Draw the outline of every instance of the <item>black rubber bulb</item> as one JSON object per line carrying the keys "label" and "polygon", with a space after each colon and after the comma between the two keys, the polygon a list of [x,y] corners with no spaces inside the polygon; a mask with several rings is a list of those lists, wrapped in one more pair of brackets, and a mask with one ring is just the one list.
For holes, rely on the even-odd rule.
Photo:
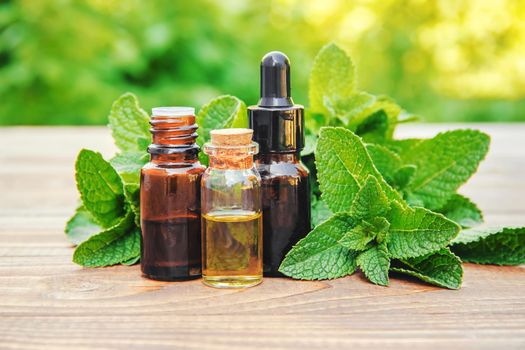
{"label": "black rubber bulb", "polygon": [[262,59],[260,67],[260,99],[258,105],[262,107],[289,107],[294,105],[291,95],[290,78],[290,63],[288,58],[284,53],[277,51],[273,51],[266,54]]}

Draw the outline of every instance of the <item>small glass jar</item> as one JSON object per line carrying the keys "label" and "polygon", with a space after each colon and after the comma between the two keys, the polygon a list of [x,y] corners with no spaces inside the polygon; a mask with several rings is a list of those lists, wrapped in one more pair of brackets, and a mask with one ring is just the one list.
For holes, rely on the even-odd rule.
{"label": "small glass jar", "polygon": [[195,142],[197,136],[194,109],[186,107],[154,107],[150,122],[153,142],[148,148],[152,160],[142,168],[140,195],[142,243],[141,258],[141,268],[144,276],[152,279],[169,281],[193,279],[201,276],[201,255],[200,180],[205,168],[198,160],[199,147]]}
{"label": "small glass jar", "polygon": [[202,232],[202,273],[204,285],[220,288],[240,288],[254,286],[262,282],[262,215],[260,195],[261,178],[255,167],[253,157],[258,151],[258,145],[251,141],[253,132],[251,129],[224,129],[211,131],[211,142],[204,145],[203,151],[209,156],[209,166],[202,177],[201,186]]}

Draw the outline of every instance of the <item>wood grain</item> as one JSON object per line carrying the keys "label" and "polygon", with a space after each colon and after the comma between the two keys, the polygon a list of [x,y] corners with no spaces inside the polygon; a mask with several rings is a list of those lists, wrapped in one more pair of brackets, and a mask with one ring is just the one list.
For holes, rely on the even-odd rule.
{"label": "wood grain", "polygon": [[[83,147],[99,150],[107,157],[116,152],[106,128],[0,128],[0,349],[325,349],[425,349],[436,348],[459,349],[525,349],[525,269],[521,267],[497,267],[466,264],[464,286],[457,292],[434,287],[394,274],[389,288],[370,285],[358,274],[340,280],[317,282],[299,282],[286,279],[266,279],[261,286],[246,290],[217,290],[205,287],[198,281],[178,283],[154,282],[141,277],[138,266],[85,269],[71,263],[72,249],[63,237],[63,225],[78,201],[73,178],[73,163],[79,149]],[[525,190],[523,183],[525,172],[525,125],[489,125],[468,125],[486,131],[492,135],[491,152],[477,175],[460,191],[475,200],[485,212],[487,225],[525,225]],[[400,137],[430,136],[441,130],[462,127],[462,125],[405,125],[398,133]]]}

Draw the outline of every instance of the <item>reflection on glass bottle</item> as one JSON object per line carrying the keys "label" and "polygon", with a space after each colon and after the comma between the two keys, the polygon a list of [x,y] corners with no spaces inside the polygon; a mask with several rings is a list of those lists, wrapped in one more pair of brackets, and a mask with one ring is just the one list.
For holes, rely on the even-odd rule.
{"label": "reflection on glass bottle", "polygon": [[151,119],[153,142],[148,148],[152,160],[142,168],[141,175],[141,218],[142,240],[141,266],[143,274],[147,277],[158,280],[180,280],[198,278],[201,273],[201,251],[200,180],[205,167],[200,164],[197,157],[199,149],[195,143],[197,126],[195,122],[194,109],[185,107],[154,108]]}
{"label": "reflection on glass bottle", "polygon": [[204,152],[209,155],[210,161],[209,167],[204,174],[201,182],[202,232],[203,281],[206,285],[222,288],[251,287],[262,282],[262,217],[260,197],[260,177],[254,166],[253,155],[257,153],[257,144],[251,142],[252,129],[225,129],[211,131],[211,142],[204,145]]}

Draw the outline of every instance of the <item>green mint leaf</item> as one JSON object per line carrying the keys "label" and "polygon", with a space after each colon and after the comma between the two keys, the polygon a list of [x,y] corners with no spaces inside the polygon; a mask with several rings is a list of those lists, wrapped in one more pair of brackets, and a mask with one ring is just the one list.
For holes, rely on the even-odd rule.
{"label": "green mint leaf", "polygon": [[309,87],[309,101],[312,112],[326,115],[331,114],[325,105],[333,105],[346,100],[353,95],[356,84],[356,75],[355,68],[350,58],[345,51],[340,48],[335,44],[331,43],[322,48],[315,58],[310,76]]}
{"label": "green mint leaf", "polygon": [[377,132],[370,138],[376,142],[383,142],[392,138],[396,126],[399,122],[400,117],[404,117],[406,114],[396,102],[391,98],[387,96],[376,96],[373,101],[362,109],[358,114],[354,115],[348,126],[351,130],[356,130],[357,135],[368,130],[371,126],[376,125],[381,127],[377,128],[374,128]]}
{"label": "green mint leaf", "polygon": [[114,167],[124,182],[124,191],[127,202],[130,204],[132,210],[135,215],[135,222],[138,227],[140,227],[140,173],[143,166],[148,162],[150,157],[149,154],[141,152],[124,152],[116,155],[114,158],[110,160],[111,165]]}
{"label": "green mint leaf", "polygon": [[312,219],[311,219],[313,227],[318,226],[317,225],[326,220],[333,215],[332,211],[330,210],[324,201],[320,199],[316,199],[316,197],[312,195],[312,202],[311,211]]}
{"label": "green mint leaf", "polygon": [[446,246],[452,239],[456,237],[460,229],[458,225],[444,217],[443,215],[432,212],[424,208],[418,208],[401,207],[398,203],[394,203],[388,217],[390,224],[388,239],[388,250],[393,258],[405,258],[421,256],[438,250]]}
{"label": "green mint leaf", "polygon": [[435,138],[425,140],[419,143],[408,152],[403,159],[405,163],[417,166],[417,171],[405,192],[408,203],[415,204],[423,203],[425,207],[431,210],[436,210],[444,206],[449,199],[457,190],[476,171],[479,164],[484,158],[488,150],[490,140],[488,135],[474,130],[456,130],[438,134]]}
{"label": "green mint leaf", "polygon": [[349,211],[356,195],[366,180],[371,175],[377,179],[383,192],[389,200],[397,200],[402,201],[401,196],[385,182],[381,175],[375,167],[364,145],[359,137],[347,129],[341,128],[326,127],[321,129],[316,151],[317,174],[323,199],[333,212]]}
{"label": "green mint leaf", "polygon": [[459,289],[462,283],[463,271],[460,259],[447,249],[442,249],[439,251],[425,256],[401,260],[393,260],[390,270],[412,276],[431,284],[450,289]]}
{"label": "green mint leaf", "polygon": [[340,245],[338,242],[344,234],[355,226],[355,220],[345,213],[336,214],[326,221],[320,224],[290,250],[281,264],[279,271],[286,275],[296,279],[314,280],[339,278],[353,273],[356,267],[355,262],[355,252],[352,252]]}
{"label": "green mint leaf", "polygon": [[399,155],[388,147],[377,144],[366,144],[367,150],[372,159],[374,164],[387,182],[396,189],[401,191],[406,187],[407,187],[412,179],[417,168],[413,165],[403,165],[403,161]]}
{"label": "green mint leaf", "polygon": [[113,137],[118,148],[124,152],[144,152],[146,147],[151,141],[149,118],[148,114],[144,110],[140,108],[137,97],[131,93],[125,93],[114,102],[109,117],[109,127],[111,128]]}
{"label": "green mint leaf", "polygon": [[108,266],[126,262],[140,254],[140,230],[133,226],[132,213],[128,211],[128,214],[116,225],[91,237],[86,241],[80,244],[76,249],[73,256],[73,262],[86,267],[97,267]]}
{"label": "green mint leaf", "polygon": [[359,254],[356,260],[357,264],[372,283],[384,286],[387,286],[389,282],[388,274],[390,263],[389,253],[385,244],[379,244]]}
{"label": "green mint leaf", "polygon": [[456,222],[464,228],[473,227],[483,223],[483,216],[481,210],[471,201],[467,198],[463,196],[458,194],[453,194],[450,198],[445,205],[440,209],[436,211],[441,213],[451,220]]}
{"label": "green mint leaf", "polygon": [[197,122],[199,126],[199,137],[197,140],[200,145],[202,145],[210,139],[210,131],[215,129],[232,128],[248,128],[247,111],[245,103],[236,97],[228,95],[223,95],[213,99],[201,108],[197,115]]}
{"label": "green mint leaf", "polygon": [[134,221],[137,227],[141,227],[140,218],[140,184],[136,183],[124,184],[125,196],[126,200],[130,207],[130,208],[134,215]]}
{"label": "green mint leaf", "polygon": [[80,193],[84,207],[89,211],[97,222],[102,226],[107,228],[115,225],[125,213],[125,201],[123,185],[120,177],[110,163],[104,160],[100,153],[84,149],[79,152],[76,162],[76,177],[77,187]]}
{"label": "green mint leaf", "polygon": [[422,142],[426,140],[422,139],[417,139],[412,139],[390,140],[384,144],[392,151],[396,153],[400,158],[400,159],[404,160],[408,157],[410,152]]}
{"label": "green mint leaf", "polygon": [[375,166],[382,175],[385,180],[393,187],[395,183],[394,175],[403,164],[401,159],[398,154],[388,148],[378,144],[366,144],[366,148]]}
{"label": "green mint leaf", "polygon": [[384,242],[386,236],[390,225],[388,221],[383,217],[372,218],[370,221],[363,220],[357,225],[344,234],[342,238],[338,241],[341,245],[348,249],[356,251],[362,251],[367,249],[369,243],[375,239],[378,243]]}
{"label": "green mint leaf", "polygon": [[124,261],[120,264],[129,266],[134,265],[140,261],[140,254],[134,257],[133,257],[126,261]]}
{"label": "green mint leaf", "polygon": [[481,264],[508,265],[519,265],[525,263],[525,226],[518,228],[475,229],[464,230],[453,241],[451,245],[452,251],[460,257],[463,261]]}
{"label": "green mint leaf", "polygon": [[417,167],[413,165],[406,165],[402,167],[401,167],[394,172],[393,177],[394,188],[395,188],[401,191],[410,185],[416,171],[417,171]]}
{"label": "green mint leaf", "polygon": [[361,219],[372,218],[378,216],[382,216],[389,211],[390,208],[389,201],[382,189],[377,179],[373,176],[369,175],[365,182],[356,195],[350,209],[350,214],[357,219]]}
{"label": "green mint leaf", "polygon": [[342,246],[350,250],[358,251],[362,251],[366,249],[368,244],[374,239],[374,235],[371,231],[370,228],[372,225],[364,221],[363,223],[358,225],[347,232],[344,235],[339,241]]}
{"label": "green mint leaf", "polygon": [[82,206],[80,206],[75,213],[66,224],[65,232],[70,243],[77,245],[88,239],[88,238],[101,231],[102,229],[96,222],[91,214]]}
{"label": "green mint leaf", "polygon": [[[199,125],[197,143],[201,148],[203,144],[210,140],[210,132],[215,129],[232,128],[247,128],[248,124],[247,111],[245,103],[236,97],[228,95],[223,95],[213,99],[202,107],[201,108],[196,117],[197,124]],[[203,164],[207,164],[208,160],[206,155],[201,151],[199,154],[199,159]]]}
{"label": "green mint leaf", "polygon": [[343,99],[338,99],[341,97],[325,97],[324,102],[325,107],[330,116],[337,118],[342,124],[349,127],[353,130],[356,128],[351,126],[355,124],[354,119],[364,110],[375,102],[376,97],[365,92],[354,92],[353,94]]}
{"label": "green mint leaf", "polygon": [[301,156],[306,156],[314,153],[316,147],[317,141],[317,136],[314,134],[310,133],[306,133],[305,136],[305,146],[303,150],[301,152]]}
{"label": "green mint leaf", "polygon": [[381,142],[387,137],[387,133],[389,128],[389,123],[387,114],[383,110],[379,110],[366,118],[357,128],[355,132],[358,135],[362,137],[365,142]]}
{"label": "green mint leaf", "polygon": [[118,173],[121,177],[124,183],[129,184],[140,184],[140,172],[142,168],[149,160],[149,154],[142,152],[124,152],[118,154],[110,160],[110,163]]}
{"label": "green mint leaf", "polygon": [[390,226],[389,222],[386,218],[382,217],[378,217],[371,219],[370,222],[373,227],[376,242],[380,244],[386,241],[386,240]]}

